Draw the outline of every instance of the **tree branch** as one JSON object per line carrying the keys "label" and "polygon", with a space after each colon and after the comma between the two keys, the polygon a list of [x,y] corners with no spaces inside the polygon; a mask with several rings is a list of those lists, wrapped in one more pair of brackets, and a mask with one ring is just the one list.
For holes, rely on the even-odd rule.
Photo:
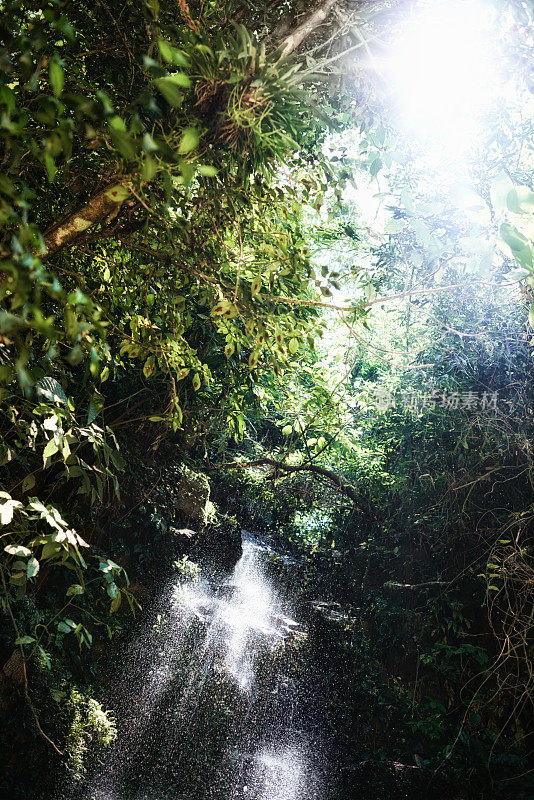
{"label": "tree branch", "polygon": [[302,24],[297,27],[283,39],[279,47],[285,57],[294,52],[303,42],[307,38],[323,23],[337,2],[339,0],[323,0],[305,20]]}
{"label": "tree branch", "polygon": [[378,517],[362,500],[355,487],[345,481],[336,473],[330,470],[320,466],[311,464],[289,465],[271,458],[261,458],[253,461],[245,462],[240,462],[232,461],[210,467],[207,469],[220,469],[249,468],[257,466],[270,466],[274,468],[275,472],[281,471],[287,473],[309,472],[326,478],[334,484],[340,492],[353,501],[359,510],[374,521],[378,521]]}
{"label": "tree branch", "polygon": [[[62,756],[63,752],[59,749],[53,740],[49,738],[42,728],[29,694],[29,686],[26,663],[23,646],[19,643],[18,650],[13,652],[18,652],[22,674],[22,682],[25,699],[33,717],[35,724],[40,735],[48,742],[58,755]],[[9,594],[2,566],[0,564],[0,578],[4,592],[6,608],[9,616],[17,639],[20,638],[20,632],[9,601]]]}
{"label": "tree branch", "polygon": [[67,246],[73,245],[83,232],[107,219],[112,218],[117,215],[125,199],[124,194],[127,181],[124,177],[117,177],[114,181],[109,183],[92,197],[83,207],[74,210],[55,223],[44,232],[44,239],[48,256]]}

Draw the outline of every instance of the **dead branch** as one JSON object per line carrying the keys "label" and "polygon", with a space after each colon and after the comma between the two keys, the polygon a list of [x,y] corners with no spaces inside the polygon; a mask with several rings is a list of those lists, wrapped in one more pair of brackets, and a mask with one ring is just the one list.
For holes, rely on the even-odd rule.
{"label": "dead branch", "polygon": [[[18,644],[19,661],[22,673],[22,682],[24,695],[39,734],[48,742],[58,755],[64,755],[54,742],[43,730],[29,694],[29,685],[27,671],[26,660],[22,644]],[[20,639],[20,632],[9,602],[9,595],[3,569],[0,565],[0,578],[4,592],[6,607],[9,616],[17,639]],[[8,664],[13,656],[8,660]]]}

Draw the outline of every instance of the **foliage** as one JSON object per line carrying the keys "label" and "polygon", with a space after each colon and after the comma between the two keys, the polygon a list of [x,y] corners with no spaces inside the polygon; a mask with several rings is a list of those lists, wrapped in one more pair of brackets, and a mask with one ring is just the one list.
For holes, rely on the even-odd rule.
{"label": "foliage", "polygon": [[[221,28],[215,18],[196,25],[187,12],[181,24],[172,5],[78,6],[69,10],[54,3],[35,6],[13,1],[3,19],[3,80],[0,98],[3,107],[2,246],[2,456],[6,472],[3,511],[3,567],[19,594],[36,580],[40,561],[51,567],[74,568],[77,582],[68,597],[85,593],[83,539],[73,531],[65,507],[76,491],[95,510],[119,498],[119,477],[124,465],[112,427],[106,423],[109,385],[112,398],[131,374],[142,381],[143,420],[149,429],[169,427],[194,441],[221,418],[236,437],[244,435],[243,403],[261,366],[285,371],[303,339],[317,327],[312,312],[280,303],[278,298],[312,293],[313,283],[301,223],[301,206],[315,190],[282,177],[288,155],[301,173],[320,170],[322,158],[315,145],[322,128],[294,81],[298,66],[270,52],[241,26]],[[99,561],[113,613],[127,591],[116,586],[115,575],[123,569],[106,560]],[[91,643],[87,629],[69,618],[57,623],[83,632],[84,643]],[[42,530],[41,517],[53,532]]]}
{"label": "foliage", "polygon": [[66,742],[67,764],[69,771],[75,779],[81,779],[85,771],[85,762],[87,751],[91,745],[109,746],[117,734],[115,722],[110,712],[104,710],[96,700],[82,694],[77,690],[73,688],[66,699],[72,714],[72,720]]}
{"label": "foliage", "polygon": [[[480,785],[483,761],[516,734],[520,753],[533,684],[528,639],[532,566],[528,540],[532,518],[532,376],[525,308],[532,306],[533,262],[532,127],[523,85],[499,108],[498,132],[482,136],[461,174],[434,169],[388,120],[390,100],[380,84],[358,74],[351,86],[338,37],[317,35],[303,62],[281,55],[273,28],[288,12],[287,3],[247,9],[247,31],[241,4],[79,3],[8,1],[1,21],[0,346],[1,576],[5,650],[53,669],[55,660],[84,672],[95,631],[115,632],[119,609],[138,605],[125,569],[156,581],[166,570],[158,560],[173,559],[180,574],[195,578],[197,565],[163,541],[171,525],[176,459],[210,468],[217,501],[246,524],[268,528],[303,557],[302,591],[309,601],[319,592],[370,614],[359,632],[339,631],[324,675],[346,754],[357,750],[351,731],[364,703],[391,727],[381,752],[405,759],[418,735],[430,740],[428,761],[455,760]],[[374,677],[386,648],[403,648],[394,626],[407,623],[402,605],[387,593],[400,584],[428,584],[422,597],[434,627],[414,626],[422,645],[403,674]],[[110,743],[115,726],[96,701],[69,687],[63,700],[74,713],[68,744],[73,772],[80,776],[90,740]],[[313,466],[338,473],[362,495],[360,509],[321,474],[219,471],[264,456],[301,468]],[[363,46],[360,30],[344,21],[340,38],[352,50]],[[510,73],[525,75],[524,45],[511,58]],[[363,27],[388,37],[388,15]]]}

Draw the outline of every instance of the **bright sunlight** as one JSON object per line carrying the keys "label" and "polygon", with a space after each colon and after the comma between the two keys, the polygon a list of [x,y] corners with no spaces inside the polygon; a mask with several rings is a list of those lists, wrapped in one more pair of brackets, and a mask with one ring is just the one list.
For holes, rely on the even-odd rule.
{"label": "bright sunlight", "polygon": [[500,42],[492,26],[495,12],[487,2],[464,2],[422,3],[416,4],[412,13],[401,25],[392,49],[386,58],[384,74],[394,96],[400,125],[419,138],[433,140],[450,151],[460,152],[472,146],[481,127],[483,114],[491,111],[503,90],[505,79],[498,66]]}

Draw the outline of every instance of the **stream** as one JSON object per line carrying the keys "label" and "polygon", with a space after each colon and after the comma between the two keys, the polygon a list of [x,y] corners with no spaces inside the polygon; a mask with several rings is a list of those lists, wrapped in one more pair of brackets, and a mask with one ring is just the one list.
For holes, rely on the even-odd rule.
{"label": "stream", "polygon": [[[87,797],[96,800],[322,800],[326,792],[326,747],[322,737],[319,708],[306,672],[306,626],[297,616],[291,592],[291,572],[297,567],[291,559],[274,553],[267,543],[251,534],[244,534],[241,557],[230,575],[204,574],[192,582],[175,582],[166,587],[149,623],[127,651],[114,694],[118,725],[118,739],[90,779]],[[272,570],[273,555],[279,568]],[[79,789],[68,798],[80,797]]]}

